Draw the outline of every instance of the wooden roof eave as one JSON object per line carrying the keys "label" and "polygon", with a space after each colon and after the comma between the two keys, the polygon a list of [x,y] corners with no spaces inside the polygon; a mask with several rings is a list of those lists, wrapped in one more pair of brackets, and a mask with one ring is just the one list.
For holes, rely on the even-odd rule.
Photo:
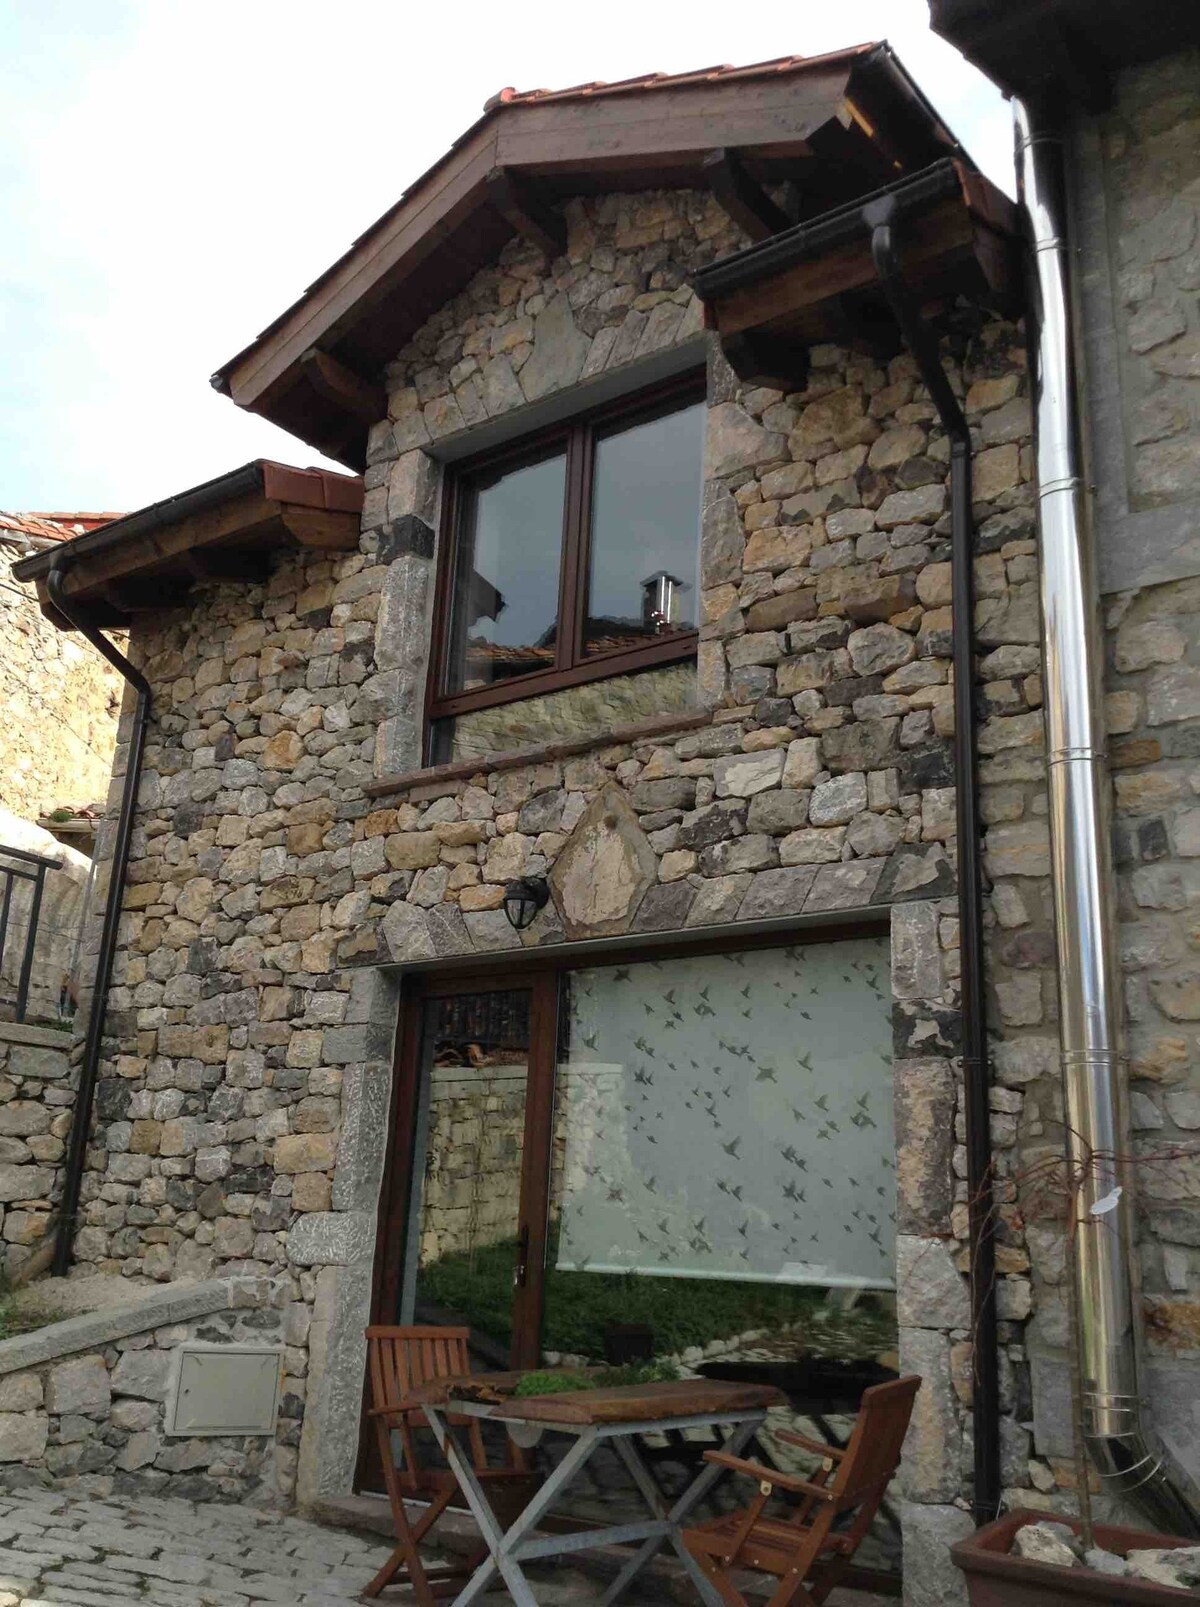
{"label": "wooden roof eave", "polygon": [[950,137],[930,113],[911,110],[911,85],[885,46],[813,62],[806,71],[769,78],[662,86],[643,96],[537,101],[503,107],[480,121],[437,165],[287,312],[215,375],[213,383],[239,405],[268,417],[355,469],[364,463],[367,428],[361,408],[341,405],[313,363],[313,353],[325,353],[345,365],[350,393],[378,391],[381,332],[395,328],[394,353],[427,313],[425,277],[448,252],[455,272],[435,274],[442,300],[497,251],[514,230],[511,213],[497,208],[498,175],[528,186],[547,203],[577,191],[663,184],[707,186],[705,163],[715,149],[731,150],[750,163],[821,162],[830,140],[856,160],[876,156],[879,182],[895,170],[898,158],[876,149],[859,104],[872,115],[892,107],[903,126],[902,148],[908,154]]}
{"label": "wooden roof eave", "polygon": [[97,624],[123,629],[137,613],[162,611],[183,604],[194,583],[204,581],[262,582],[268,574],[272,553],[288,547],[348,551],[357,548],[361,521],[361,483],[321,474],[319,488],[329,506],[302,499],[314,476],[267,463],[258,466],[258,487],[244,488],[251,477],[245,469],[227,477],[232,491],[227,499],[157,524],[143,516],[141,529],[130,515],[131,529],[122,534],[119,521],[101,531],[23,561],[18,579],[34,580],[42,612],[61,628],[72,629],[48,599],[47,577],[57,555],[66,557],[63,592],[85,604]]}
{"label": "wooden roof eave", "polygon": [[[754,335],[770,335],[798,352],[814,342],[848,339],[847,309],[856,296],[873,294],[878,282],[862,208],[871,197],[730,257],[695,276],[697,289],[705,303],[707,319],[732,357],[750,348],[761,358],[765,347],[752,345]],[[990,182],[958,161],[947,161],[889,187],[901,200],[900,248],[907,280],[922,300],[962,293],[985,300],[1007,314],[1018,313],[1022,300],[1019,236],[1015,208]]]}

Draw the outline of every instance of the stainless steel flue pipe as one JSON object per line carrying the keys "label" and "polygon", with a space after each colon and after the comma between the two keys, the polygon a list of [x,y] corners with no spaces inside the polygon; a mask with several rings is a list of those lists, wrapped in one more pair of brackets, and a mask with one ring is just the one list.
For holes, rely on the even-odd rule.
{"label": "stainless steel flue pipe", "polygon": [[1121,1051],[1122,1014],[1102,681],[1103,646],[1080,451],[1063,144],[1059,131],[1014,99],[1018,193],[1030,244],[1029,341],[1039,524],[1045,718],[1052,876],[1056,927],[1062,1070],[1069,1165],[1079,1187],[1075,1208],[1077,1306],[1080,1315],[1084,1434],[1108,1492],[1132,1498],[1159,1528],[1175,1534],[1200,1534],[1200,1494],[1148,1426],[1144,1411],[1141,1293],[1133,1242],[1132,1172],[1125,1068]]}

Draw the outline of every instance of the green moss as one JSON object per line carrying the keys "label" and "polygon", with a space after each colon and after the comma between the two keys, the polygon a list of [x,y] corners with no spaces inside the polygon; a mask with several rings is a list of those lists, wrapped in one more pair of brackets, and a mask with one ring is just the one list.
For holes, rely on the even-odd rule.
{"label": "green moss", "polygon": [[26,1311],[20,1309],[18,1294],[4,1275],[0,1273],[0,1341],[37,1330],[61,1319],[62,1313],[54,1309],[48,1309],[42,1306]]}
{"label": "green moss", "polygon": [[669,1362],[649,1362],[597,1369],[586,1373],[575,1370],[540,1370],[524,1375],[513,1392],[516,1398],[578,1392],[585,1390],[676,1381],[681,1376],[678,1368]]}
{"label": "green moss", "polygon": [[[865,1300],[850,1313],[831,1309],[821,1289],[778,1284],[567,1271],[554,1268],[552,1256],[545,1275],[544,1349],[603,1360],[605,1330],[615,1323],[645,1324],[653,1331],[655,1355],[669,1355],[748,1331],[796,1329],[795,1348],[815,1356],[850,1360],[875,1355],[896,1345],[895,1319],[875,1301]],[[512,1276],[516,1257],[515,1245],[510,1241],[448,1256],[421,1269],[418,1299],[466,1316],[472,1325],[506,1347],[511,1337]]]}

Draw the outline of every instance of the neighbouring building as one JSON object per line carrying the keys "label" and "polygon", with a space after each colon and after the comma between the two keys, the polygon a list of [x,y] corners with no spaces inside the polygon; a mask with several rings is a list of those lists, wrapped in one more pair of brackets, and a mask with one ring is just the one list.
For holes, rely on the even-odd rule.
{"label": "neighbouring building", "polygon": [[[1035,485],[1018,210],[974,167],[886,45],[815,58],[496,97],[473,126],[312,289],[216,376],[217,387],[347,466],[347,476],[257,462],[18,566],[87,623],[124,629],[151,702],[73,1251],[76,1272],[126,1279],[146,1314],[98,1319],[91,1352],[14,1352],[0,1438],[49,1476],[118,1478],[205,1496],[254,1493],[311,1507],[378,1484],[359,1438],[367,1321],[467,1319],[482,1359],[597,1358],[628,1342],[692,1369],[829,1360],[922,1373],[899,1507],[911,1603],[960,1599],[944,1545],[970,1529],[984,1414],[1004,1499],[1055,1506],[1073,1478],[1062,1431],[1063,1215],[1043,1162],[1061,1145]],[[1185,58],[1127,70],[1110,111],[1080,126],[1124,222],[1092,214],[1090,297],[1129,280],[1137,328],[1166,319],[1174,332],[1113,347],[1103,419],[1158,419],[1098,452],[1138,487],[1099,486],[1107,577],[1134,1103],[1149,1219],[1143,1254],[1160,1425],[1192,1462],[1198,1259],[1192,896],[1193,603],[1182,531],[1196,498],[1194,324],[1197,78]],[[170,1421],[170,1346],[257,1338],[282,1348],[284,1386],[274,1431],[211,1438]],[[936,338],[918,355],[902,341],[873,255],[887,196],[907,290]],[[940,364],[970,428],[973,538],[950,494],[952,446],[919,358]],[[956,703],[954,680],[954,540],[973,539],[975,683]],[[990,1144],[995,1312],[973,1309],[979,1138]],[[978,958],[985,976],[988,1079],[964,1064],[963,989]],[[981,841],[956,843],[956,765],[977,751]],[[960,882],[983,859],[982,953],[960,931]],[[135,705],[129,692],[100,858],[111,850]],[[94,1391],[68,1427],[58,1367]],[[993,1347],[995,1391],[972,1389],[979,1345]]]}
{"label": "neighbouring building", "polygon": [[63,632],[43,612],[35,595],[11,577],[14,562],[106,525],[115,514],[0,512],[0,874],[0,1202],[3,1217],[0,1270],[15,1273],[44,1234],[60,1179],[73,1096],[69,1066],[70,1028],[81,978],[81,937],[91,889],[93,819],[103,808],[114,758],[123,681],[88,645]]}
{"label": "neighbouring building", "polygon": [[38,606],[35,596],[10,578],[13,562],[33,552],[46,551],[75,536],[103,527],[117,516],[110,513],[0,514],[0,701],[5,717],[0,733],[0,805],[33,822],[59,809],[93,805],[105,799],[112,767],[122,683],[119,674],[83,643],[57,629]]}

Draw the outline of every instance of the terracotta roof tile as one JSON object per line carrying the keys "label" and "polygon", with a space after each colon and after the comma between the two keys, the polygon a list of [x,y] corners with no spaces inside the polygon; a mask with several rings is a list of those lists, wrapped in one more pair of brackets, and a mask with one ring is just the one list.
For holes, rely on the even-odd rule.
{"label": "terracotta roof tile", "polygon": [[0,540],[9,535],[37,540],[64,541],[89,532],[122,517],[118,512],[0,512]]}
{"label": "terracotta roof tile", "polygon": [[769,77],[812,66],[816,62],[865,53],[877,47],[873,42],[812,57],[791,55],[742,66],[722,64],[675,74],[649,73],[614,82],[594,81],[558,90],[542,89],[519,91],[509,85],[485,101],[485,113],[504,106],[575,99],[584,99],[723,80]]}

